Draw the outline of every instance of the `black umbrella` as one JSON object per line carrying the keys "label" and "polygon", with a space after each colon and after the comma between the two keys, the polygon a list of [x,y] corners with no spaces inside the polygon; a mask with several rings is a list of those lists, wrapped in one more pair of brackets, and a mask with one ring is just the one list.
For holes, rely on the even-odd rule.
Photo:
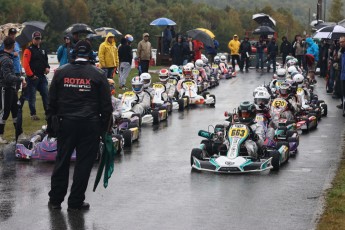
{"label": "black umbrella", "polygon": [[109,32],[115,35],[116,36],[122,35],[123,34],[119,31],[113,28],[107,27],[99,27],[101,28],[97,28],[94,30],[96,35],[99,35],[103,37],[107,37],[106,36]]}
{"label": "black umbrella", "polygon": [[276,22],[273,18],[266,14],[262,13],[257,13],[259,14],[254,14],[252,17],[253,20],[257,22],[257,23],[261,25],[265,25],[271,27],[272,27],[276,26]]}
{"label": "black umbrella", "polygon": [[43,32],[47,24],[47,23],[39,21],[31,21],[27,22],[24,22],[23,24],[24,28],[18,33],[20,33],[16,38],[15,40],[22,46],[26,45],[28,42],[32,41],[32,34],[36,31]]}
{"label": "black umbrella", "polygon": [[81,23],[75,23],[77,24],[73,24],[66,29],[65,32],[66,34],[81,33],[85,33],[89,34],[91,33],[95,33],[93,29],[89,26],[87,24]]}
{"label": "black umbrella", "polygon": [[271,35],[275,33],[275,29],[274,31],[271,27],[267,26],[259,26],[259,27],[255,29],[252,33],[252,34],[263,35]]}
{"label": "black umbrella", "polygon": [[321,38],[330,39],[338,39],[342,36],[345,36],[345,27],[338,25],[335,25],[331,26],[327,26],[320,29],[316,31],[313,37],[314,38],[323,39]]}
{"label": "black umbrella", "polygon": [[187,31],[187,35],[196,40],[198,40],[202,42],[206,46],[214,47],[214,43],[211,37],[205,32],[197,29],[195,29]]}
{"label": "black umbrella", "polygon": [[18,106],[17,121],[15,125],[15,137],[16,143],[17,143],[19,135],[21,135],[23,133],[22,124],[23,120],[22,115],[22,109],[25,101],[24,96],[24,89],[22,89],[22,92],[20,97],[17,102]]}

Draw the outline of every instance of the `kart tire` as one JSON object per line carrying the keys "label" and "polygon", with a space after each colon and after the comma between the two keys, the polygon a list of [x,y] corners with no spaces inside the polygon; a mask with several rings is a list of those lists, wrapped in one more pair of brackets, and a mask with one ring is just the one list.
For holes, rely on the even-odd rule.
{"label": "kart tire", "polygon": [[303,130],[302,129],[302,133],[308,133],[309,131],[309,120],[306,118],[302,119],[306,121],[307,129]]}
{"label": "kart tire", "polygon": [[179,106],[178,111],[184,111],[184,101],[182,98],[178,100],[178,104]]}
{"label": "kart tire", "polygon": [[188,96],[184,96],[181,98],[186,98],[187,102],[186,108],[187,107],[190,105],[190,101]]}
{"label": "kart tire", "polygon": [[198,148],[193,148],[195,149],[192,149],[191,153],[191,157],[190,161],[191,165],[192,166],[194,162],[193,160],[193,156],[194,157],[200,160],[203,160],[202,154],[202,150]]}
{"label": "kart tire", "polygon": [[123,145],[123,139],[121,135],[116,134],[112,136],[115,137],[119,142],[118,143],[117,154],[118,154],[122,151]]}
{"label": "kart tire", "polygon": [[321,104],[322,109],[323,107],[324,112],[323,116],[327,116],[328,112],[328,108],[327,104]]}
{"label": "kart tire", "polygon": [[153,124],[155,125],[159,124],[160,120],[159,119],[159,111],[155,110],[153,112],[152,110]]}
{"label": "kart tire", "polygon": [[205,91],[205,93],[204,91],[202,95],[205,100],[206,98],[206,96],[210,94],[209,92]]}
{"label": "kart tire", "polygon": [[286,137],[289,138],[294,136],[294,134],[298,133],[296,131],[288,130],[286,133]]}
{"label": "kart tire", "polygon": [[216,99],[215,95],[209,95],[210,98],[211,96],[214,100],[214,103],[212,103],[211,102],[210,107],[214,108],[216,103]]}
{"label": "kart tire", "polygon": [[282,142],[278,142],[276,145],[277,152],[279,148],[284,145],[288,148],[287,153],[288,151],[287,160],[286,158],[285,162],[288,162],[290,157],[290,155],[289,142],[283,141]]}
{"label": "kart tire", "polygon": [[129,123],[128,128],[137,128],[138,127],[139,129],[139,124],[135,123]]}
{"label": "kart tire", "polygon": [[271,163],[273,167],[272,171],[279,171],[280,167],[280,153],[278,151],[274,150],[275,151],[270,152],[269,156],[272,157]]}
{"label": "kart tire", "polygon": [[124,141],[124,147],[131,147],[132,143],[132,132],[129,130],[124,130],[122,134]]}

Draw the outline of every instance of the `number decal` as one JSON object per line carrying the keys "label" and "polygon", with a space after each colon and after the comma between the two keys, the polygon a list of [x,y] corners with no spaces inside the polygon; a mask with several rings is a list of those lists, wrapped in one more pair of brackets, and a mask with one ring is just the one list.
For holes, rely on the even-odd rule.
{"label": "number decal", "polygon": [[280,87],[282,83],[282,82],[277,81],[276,84],[276,86]]}
{"label": "number decal", "polygon": [[185,85],[190,87],[194,85],[195,84],[191,81],[186,81],[188,82],[184,82]]}
{"label": "number decal", "polygon": [[262,116],[256,116],[255,121],[258,121],[256,122],[261,121],[261,122],[265,120],[264,119]]}
{"label": "number decal", "polygon": [[297,91],[298,95],[299,94],[303,92],[303,89],[302,88],[298,88]]}
{"label": "number decal", "polygon": [[153,84],[153,88],[156,89],[160,89],[165,87],[161,84],[155,83],[157,84]]}
{"label": "number decal", "polygon": [[218,68],[218,65],[214,64],[212,64],[212,68]]}
{"label": "number decal", "polygon": [[135,93],[131,91],[126,91],[128,92],[125,92],[123,96],[126,97],[134,97],[135,95]]}
{"label": "number decal", "polygon": [[232,137],[238,137],[242,138],[246,136],[248,133],[248,131],[244,128],[231,128],[229,131],[229,136]]}
{"label": "number decal", "polygon": [[277,99],[276,99],[272,102],[272,106],[277,107],[286,107],[287,104],[286,104],[285,100]]}
{"label": "number decal", "polygon": [[194,69],[193,71],[192,69],[192,74],[194,75],[198,75],[199,73],[199,71]]}

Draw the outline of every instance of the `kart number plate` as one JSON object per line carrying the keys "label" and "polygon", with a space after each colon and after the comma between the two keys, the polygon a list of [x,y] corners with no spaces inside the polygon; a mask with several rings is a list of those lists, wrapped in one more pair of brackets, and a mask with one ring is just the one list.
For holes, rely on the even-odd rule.
{"label": "kart number plate", "polygon": [[282,82],[278,81],[277,81],[275,85],[279,87],[281,86]]}
{"label": "kart number plate", "polygon": [[153,88],[156,89],[160,89],[164,88],[164,85],[162,84],[153,84]]}
{"label": "kart number plate", "polygon": [[192,69],[192,74],[194,75],[198,75],[199,73],[199,71],[194,69],[193,71]]}
{"label": "kart number plate", "polygon": [[177,83],[176,79],[170,79],[167,81],[171,84],[176,85]]}
{"label": "kart number plate", "polygon": [[135,93],[131,91],[128,91],[124,93],[123,96],[124,97],[134,97],[135,95]]}
{"label": "kart number plate", "polygon": [[283,108],[287,106],[287,104],[285,100],[277,99],[276,99],[272,102],[272,106],[275,107],[279,107]]}
{"label": "kart number plate", "polygon": [[298,88],[297,91],[298,95],[299,94],[303,92],[303,89],[302,88]]}
{"label": "kart number plate", "polygon": [[189,81],[183,83],[185,84],[185,85],[189,87],[191,87],[195,84],[193,82]]}
{"label": "kart number plate", "polygon": [[231,128],[229,132],[229,136],[232,137],[238,137],[242,138],[246,136],[247,136],[248,132],[247,129],[243,128]]}
{"label": "kart number plate", "polygon": [[212,68],[218,68],[218,65],[214,64],[212,64]]}
{"label": "kart number plate", "polygon": [[265,119],[261,116],[256,116],[255,121],[258,122],[263,122],[264,120]]}

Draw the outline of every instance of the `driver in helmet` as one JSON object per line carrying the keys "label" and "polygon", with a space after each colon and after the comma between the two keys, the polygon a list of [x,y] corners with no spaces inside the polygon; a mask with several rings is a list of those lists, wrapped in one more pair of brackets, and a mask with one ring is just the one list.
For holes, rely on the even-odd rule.
{"label": "driver in helmet", "polygon": [[278,94],[279,86],[281,83],[285,82],[286,76],[286,70],[284,68],[280,68],[278,69],[277,70],[275,75],[274,73],[273,79],[270,83],[270,88],[273,93]]}
{"label": "driver in helmet", "polygon": [[[181,94],[182,85],[183,82],[188,81],[193,81],[192,78],[193,78],[192,74],[192,70],[191,69],[188,65],[188,64],[183,67],[183,73],[181,81],[180,79],[179,81],[176,88],[177,88],[178,93]],[[183,95],[179,95],[181,96]]]}
{"label": "driver in helmet", "polygon": [[219,65],[221,61],[220,62],[220,57],[219,56],[215,56],[214,59],[214,63],[218,65]]}
{"label": "driver in helmet", "polygon": [[304,76],[301,74],[297,74],[295,75],[294,75],[293,79],[296,85],[297,85],[297,89],[301,89],[303,90],[302,93],[298,93],[296,92],[297,101],[300,106],[306,106],[305,103],[307,101],[310,99],[310,93],[309,89],[305,86],[304,81]]}
{"label": "driver in helmet", "polygon": [[113,120],[115,120],[121,117],[122,113],[122,109],[121,100],[115,97],[115,83],[113,79],[108,79],[109,87],[110,87],[111,97],[113,112],[113,116],[115,119]]}
{"label": "driver in helmet", "polygon": [[201,59],[197,59],[199,60],[196,60],[195,64],[195,68],[199,71],[199,76],[201,76],[202,80],[205,81],[207,80],[207,76],[206,72],[204,68],[204,63]]}
{"label": "driver in helmet", "polygon": [[151,75],[148,73],[143,73],[140,75],[140,79],[141,78],[144,85],[144,87],[143,91],[149,94],[152,100],[152,97],[153,99],[155,93],[154,90],[151,86]]}
{"label": "driver in helmet", "polygon": [[255,105],[249,101],[243,101],[239,106],[237,111],[238,117],[238,121],[243,124],[247,125],[250,128],[251,132],[251,137],[246,140],[244,144],[246,148],[249,155],[255,158],[258,158],[258,147],[260,147],[261,148],[264,142],[265,138],[265,133],[264,129],[261,124],[255,123],[256,111]]}
{"label": "driver in helmet", "polygon": [[178,80],[180,80],[180,71],[178,66],[176,65],[171,65],[169,69],[170,78],[171,77],[173,77],[177,79]]}
{"label": "driver in helmet", "polygon": [[161,69],[159,72],[159,79],[162,84],[165,85],[166,90],[162,95],[164,101],[168,101],[172,100],[175,96],[176,89],[175,85],[172,84],[168,82],[169,76],[169,71],[166,69]]}
{"label": "driver in helmet", "polygon": [[138,95],[139,100],[133,103],[132,105],[132,109],[134,113],[139,113],[137,114],[145,115],[145,112],[149,110],[151,105],[151,98],[149,94],[143,91],[144,87],[144,85],[142,79],[138,76],[137,76],[133,78],[131,82],[133,92]]}
{"label": "driver in helmet", "polygon": [[295,113],[299,111],[299,110],[297,102],[297,99],[295,95],[293,94],[291,94],[291,86],[289,83],[286,82],[282,83],[278,91],[279,91],[279,96],[277,96],[284,99],[287,101],[289,110],[290,110],[292,116],[293,118],[293,114],[297,114]]}

